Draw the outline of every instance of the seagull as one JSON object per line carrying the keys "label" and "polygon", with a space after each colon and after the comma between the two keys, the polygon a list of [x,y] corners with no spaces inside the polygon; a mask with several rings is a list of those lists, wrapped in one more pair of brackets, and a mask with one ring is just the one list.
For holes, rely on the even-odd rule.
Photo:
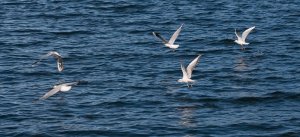
{"label": "seagull", "polygon": [[242,46],[244,45],[248,45],[250,43],[246,43],[245,41],[248,35],[255,27],[254,25],[253,27],[249,28],[242,33],[242,36],[239,36],[236,31],[236,30],[235,28],[235,33],[238,39],[233,42],[237,42],[236,43],[241,45],[241,49],[244,50],[246,49]]}
{"label": "seagull", "polygon": [[192,73],[192,72],[198,63],[200,58],[203,55],[201,54],[197,56],[187,67],[186,69],[183,65],[184,64],[181,64],[181,68],[183,75],[182,79],[179,79],[178,82],[185,83],[187,83],[187,86],[189,87],[193,86],[188,84],[191,83],[195,82],[196,81],[191,79]]}
{"label": "seagull", "polygon": [[179,45],[175,45],[174,43],[178,36],[180,32],[183,25],[183,23],[175,32],[172,36],[169,41],[165,40],[160,34],[161,33],[156,32],[152,32],[154,36],[162,40],[163,44],[167,47],[171,48],[172,49],[176,49],[180,46]]}
{"label": "seagull", "polygon": [[34,65],[42,61],[42,59],[47,58],[45,57],[51,56],[55,57],[57,60],[57,67],[59,72],[63,71],[64,67],[63,65],[63,61],[61,56],[58,52],[54,51],[51,51],[49,52],[45,55],[40,58],[41,59],[37,61],[32,64],[32,66],[36,66]]}
{"label": "seagull", "polygon": [[45,95],[40,98],[40,100],[45,99],[46,99],[51,96],[55,94],[60,91],[62,92],[66,92],[70,90],[71,90],[71,89],[73,85],[76,85],[80,82],[76,81],[78,82],[65,83],[57,85],[54,86],[52,90],[48,91]]}

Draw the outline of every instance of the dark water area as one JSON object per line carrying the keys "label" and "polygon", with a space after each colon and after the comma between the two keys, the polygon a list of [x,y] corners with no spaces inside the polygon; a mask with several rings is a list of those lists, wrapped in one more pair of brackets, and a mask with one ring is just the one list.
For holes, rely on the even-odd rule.
{"label": "dark water area", "polygon": [[[170,3],[158,0],[142,1],[135,0],[125,1],[120,0],[108,1],[87,0],[78,2],[65,0],[41,0],[37,1],[21,0],[2,0],[0,6],[0,137],[41,136],[45,137],[84,136],[153,136],[216,137],[220,136],[231,137],[263,137],[295,137],[300,135],[300,15],[299,0],[286,1],[282,0],[239,0],[196,1],[176,0]],[[194,71],[192,79],[196,81],[192,88],[187,88],[186,84],[176,82],[182,77],[180,62],[187,64],[199,54],[203,54],[198,65]],[[56,84],[80,80],[84,82],[72,88],[69,92],[56,94],[46,100],[35,102]],[[159,32],[168,39],[183,22],[182,32],[175,43],[181,46],[174,52],[166,47],[150,33]],[[65,68],[61,73],[57,71],[55,59],[48,57],[35,68],[30,65],[49,51],[57,51],[63,56]],[[252,26],[256,27],[246,39],[250,43],[243,52],[234,41],[236,37],[233,30],[242,31]]]}

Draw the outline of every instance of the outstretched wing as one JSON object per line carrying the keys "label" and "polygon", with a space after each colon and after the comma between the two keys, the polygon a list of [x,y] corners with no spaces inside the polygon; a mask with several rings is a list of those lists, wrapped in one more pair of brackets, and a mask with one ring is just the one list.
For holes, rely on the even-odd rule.
{"label": "outstretched wing", "polygon": [[187,70],[186,68],[188,78],[191,78],[192,74],[192,72],[198,63],[200,58],[202,55],[199,55],[188,65]]}
{"label": "outstretched wing", "polygon": [[185,67],[184,68],[183,64],[181,64],[181,68],[183,75],[183,79],[188,78],[188,77]]}
{"label": "outstretched wing", "polygon": [[59,93],[60,87],[61,86],[57,86],[51,90],[45,94],[45,95],[40,98],[41,99],[46,99],[51,96],[57,93],[58,91]]}
{"label": "outstretched wing", "polygon": [[50,57],[50,55],[56,58],[57,60],[57,67],[59,72],[60,72],[64,69],[63,62],[62,58],[60,54],[54,51],[49,52],[47,55],[49,55]]}
{"label": "outstretched wing", "polygon": [[248,35],[255,27],[254,25],[253,27],[249,28],[242,33],[242,40],[245,41]]}
{"label": "outstretched wing", "polygon": [[235,28],[235,34],[237,37],[239,41],[241,38],[237,33]]}
{"label": "outstretched wing", "polygon": [[57,65],[58,69],[60,72],[64,69],[63,65],[63,61],[61,56],[58,52],[52,51],[49,52],[45,55],[44,55],[37,61],[32,64],[32,66],[34,66],[40,62],[45,58],[49,56],[52,56],[56,58],[57,60]]}
{"label": "outstretched wing", "polygon": [[183,25],[183,23],[175,32],[170,39],[168,43],[172,45],[173,45],[179,34]]}
{"label": "outstretched wing", "polygon": [[161,41],[165,44],[169,42],[163,38],[160,34],[161,33],[153,32],[152,33],[153,35],[161,40],[163,40]]}
{"label": "outstretched wing", "polygon": [[71,85],[76,85],[80,82],[78,81],[75,82],[65,83],[61,85],[73,86]]}
{"label": "outstretched wing", "polygon": [[40,58],[39,60],[34,62],[33,64],[32,62],[32,67],[36,66],[39,62],[40,62],[45,58]]}
{"label": "outstretched wing", "polygon": [[54,55],[57,60],[57,66],[60,73],[63,69],[64,69],[62,57],[60,56]]}
{"label": "outstretched wing", "polygon": [[44,59],[51,55],[50,52],[45,55],[41,56],[39,60],[34,62],[33,64],[32,62],[32,66],[34,66],[40,62]]}

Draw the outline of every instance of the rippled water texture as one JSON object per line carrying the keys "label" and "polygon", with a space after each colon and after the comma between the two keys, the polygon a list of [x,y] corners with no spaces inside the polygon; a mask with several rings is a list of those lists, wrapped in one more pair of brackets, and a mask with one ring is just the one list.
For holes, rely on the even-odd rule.
{"label": "rippled water texture", "polygon": [[[110,1],[87,0],[80,2],[61,0],[41,0],[33,2],[28,0],[2,0],[0,4],[0,128],[0,135],[12,137],[17,136],[53,136],[57,137],[70,136],[183,136],[188,137],[211,136],[225,136],[229,137],[246,136],[279,136],[286,137],[300,135],[300,70],[299,54],[300,46],[300,0],[241,0],[237,1],[231,0],[201,1],[176,0],[171,3],[158,0],[142,1],[137,0],[123,1],[118,0]],[[199,54],[203,54],[198,65],[193,74],[193,79],[197,81],[192,88],[176,81],[182,76],[179,63],[187,64]],[[66,93],[59,93],[43,101],[36,101],[56,84],[78,80],[85,81]],[[159,32],[168,39],[183,22],[184,24],[181,33],[176,42],[181,46],[174,52],[166,47],[150,33]],[[55,59],[50,57],[44,60],[36,68],[30,65],[51,50],[57,51],[63,56],[65,68],[60,74],[57,70]],[[234,28],[240,32],[252,26],[257,26],[246,40],[250,43],[243,52],[235,42]]]}

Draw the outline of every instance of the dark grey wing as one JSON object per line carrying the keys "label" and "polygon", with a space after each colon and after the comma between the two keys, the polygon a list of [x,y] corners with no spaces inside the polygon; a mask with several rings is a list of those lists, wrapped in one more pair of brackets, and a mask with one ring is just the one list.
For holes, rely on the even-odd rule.
{"label": "dark grey wing", "polygon": [[64,69],[62,57],[61,56],[56,54],[52,54],[52,56],[54,56],[57,60],[57,66],[60,73],[63,69]]}
{"label": "dark grey wing", "polygon": [[33,67],[43,60],[43,58],[39,59],[38,61],[36,61],[33,63],[32,64]]}
{"label": "dark grey wing", "polygon": [[74,82],[73,82],[61,84],[61,85],[65,85],[69,86],[76,85],[80,82],[78,81]]}
{"label": "dark grey wing", "polygon": [[161,39],[164,44],[167,44],[169,42],[163,38],[160,34],[161,33],[153,32],[153,35],[158,38]]}
{"label": "dark grey wing", "polygon": [[36,65],[44,59],[48,57],[49,56],[51,55],[49,54],[45,54],[47,55],[43,55],[42,58],[41,56],[39,60],[34,62],[33,64],[32,62],[32,66],[35,66]]}
{"label": "dark grey wing", "polygon": [[58,69],[60,72],[64,69],[63,62],[62,58],[60,57],[58,58],[57,59],[57,65]]}

